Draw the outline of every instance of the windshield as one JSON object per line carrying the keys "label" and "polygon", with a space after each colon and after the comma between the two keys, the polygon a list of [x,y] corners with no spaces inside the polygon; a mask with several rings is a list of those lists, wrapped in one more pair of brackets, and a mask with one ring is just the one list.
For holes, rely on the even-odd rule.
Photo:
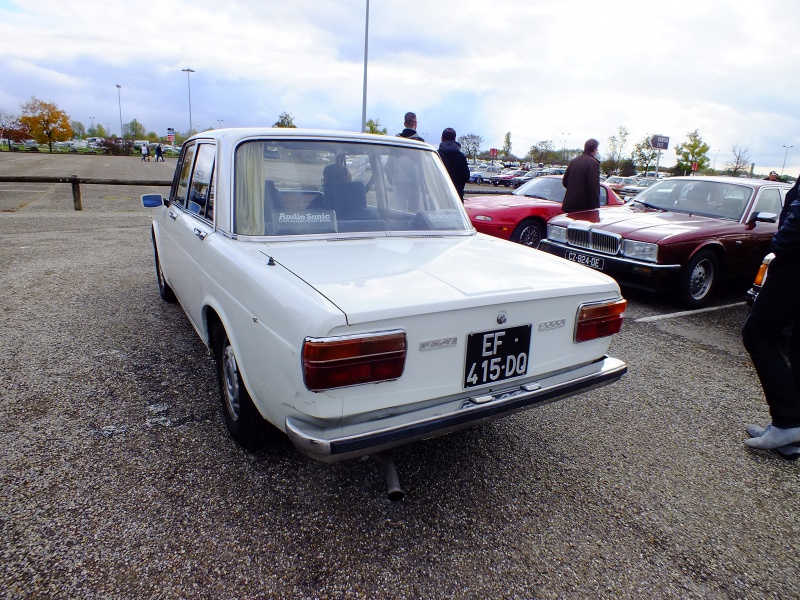
{"label": "windshield", "polygon": [[391,232],[427,231],[471,232],[472,228],[447,176],[431,151],[380,144],[314,140],[259,140],[242,143],[237,149],[235,157],[233,219],[235,233],[239,235],[282,236],[352,232],[374,232],[382,235]]}
{"label": "windshield", "polygon": [[669,179],[652,184],[635,197],[634,202],[640,203],[670,211],[687,213],[726,219],[740,220],[753,194],[753,189],[747,186],[733,183],[706,181]]}
{"label": "windshield", "polygon": [[545,177],[537,177],[529,181],[511,193],[517,196],[523,196],[541,198],[558,202],[562,202],[566,191],[562,184],[561,177]]}

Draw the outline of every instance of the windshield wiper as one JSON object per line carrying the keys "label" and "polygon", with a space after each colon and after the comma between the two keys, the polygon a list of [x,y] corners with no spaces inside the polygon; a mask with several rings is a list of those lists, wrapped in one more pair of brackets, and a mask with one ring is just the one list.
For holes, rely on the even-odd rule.
{"label": "windshield wiper", "polygon": [[634,198],[634,202],[637,203],[641,204],[646,207],[649,208],[659,210],[663,212],[669,212],[665,208],[651,204],[645,201],[637,199]]}
{"label": "windshield wiper", "polygon": [[533,198],[538,199],[544,199],[548,200],[548,198],[539,195],[533,194],[525,194],[525,197]]}

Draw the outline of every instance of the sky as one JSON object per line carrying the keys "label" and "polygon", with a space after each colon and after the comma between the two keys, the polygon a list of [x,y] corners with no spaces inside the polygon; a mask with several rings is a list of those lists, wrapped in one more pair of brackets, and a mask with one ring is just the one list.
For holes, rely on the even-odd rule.
{"label": "sky", "polygon": [[[629,133],[625,155],[640,141],[655,134],[669,137],[669,149],[661,153],[661,166],[675,165],[674,149],[695,129],[710,147],[709,160],[719,170],[733,159],[733,146],[745,147],[757,173],[800,174],[800,41],[800,3],[787,0],[673,0],[668,3],[646,3],[639,0],[552,0],[548,2],[478,2],[471,0],[370,0],[366,114],[394,134],[402,131],[405,111],[417,113],[419,133],[436,146],[445,127],[483,138],[482,149],[502,148],[505,134],[511,132],[512,152],[523,157],[532,145],[548,140],[557,148],[581,148],[588,137],[600,140],[600,156],[609,151],[608,138],[624,127]],[[111,0],[0,0],[0,109],[17,115],[32,96],[50,102],[87,127],[101,122],[113,134],[133,119],[162,136],[170,127],[183,133],[193,128],[271,126],[286,111],[299,128],[361,131],[367,0],[164,0],[154,3]]]}

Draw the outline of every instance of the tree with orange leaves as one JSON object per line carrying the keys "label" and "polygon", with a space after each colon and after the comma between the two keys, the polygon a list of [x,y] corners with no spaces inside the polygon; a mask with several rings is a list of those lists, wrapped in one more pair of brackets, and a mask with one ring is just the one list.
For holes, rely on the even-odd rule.
{"label": "tree with orange leaves", "polygon": [[68,141],[73,134],[69,121],[69,116],[63,111],[59,109],[55,103],[50,103],[40,100],[34,96],[30,100],[22,105],[22,115],[19,119],[28,129],[32,137],[40,144],[48,143],[51,153],[53,141]]}

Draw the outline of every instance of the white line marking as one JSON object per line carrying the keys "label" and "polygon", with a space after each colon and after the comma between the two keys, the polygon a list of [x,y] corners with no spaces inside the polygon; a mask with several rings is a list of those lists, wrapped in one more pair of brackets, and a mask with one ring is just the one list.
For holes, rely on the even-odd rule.
{"label": "white line marking", "polygon": [[657,315],[635,319],[635,322],[651,322],[686,316],[721,310],[746,305],[746,302],[740,302],[731,304],[719,306],[679,312],[667,314]]}

